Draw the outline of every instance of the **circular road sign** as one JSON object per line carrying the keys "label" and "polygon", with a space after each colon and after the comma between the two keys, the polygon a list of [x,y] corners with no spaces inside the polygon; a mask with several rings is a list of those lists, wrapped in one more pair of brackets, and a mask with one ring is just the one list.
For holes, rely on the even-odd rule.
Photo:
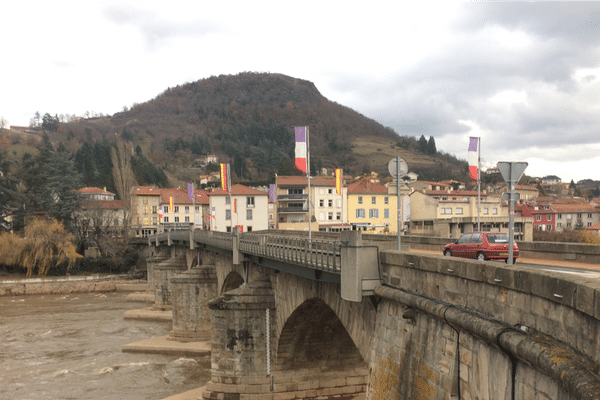
{"label": "circular road sign", "polygon": [[405,160],[399,157],[396,157],[391,159],[388,164],[388,170],[390,174],[395,178],[398,172],[397,169],[397,159],[399,160],[400,164],[400,177],[405,176],[408,172],[408,165]]}

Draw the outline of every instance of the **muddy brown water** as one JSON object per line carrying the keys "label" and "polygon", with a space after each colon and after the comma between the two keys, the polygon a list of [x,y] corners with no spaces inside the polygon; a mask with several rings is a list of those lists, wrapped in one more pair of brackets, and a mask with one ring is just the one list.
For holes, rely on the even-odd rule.
{"label": "muddy brown water", "polygon": [[118,293],[82,293],[66,295],[37,295],[0,297],[0,400],[75,399],[97,400],[106,399],[146,400],[160,399],[205,385],[210,379],[210,357],[185,357],[149,354],[124,353],[120,350],[124,345],[157,336],[168,334],[171,322],[152,322],[123,319],[125,311],[142,307],[141,303],[126,302],[126,294]]}

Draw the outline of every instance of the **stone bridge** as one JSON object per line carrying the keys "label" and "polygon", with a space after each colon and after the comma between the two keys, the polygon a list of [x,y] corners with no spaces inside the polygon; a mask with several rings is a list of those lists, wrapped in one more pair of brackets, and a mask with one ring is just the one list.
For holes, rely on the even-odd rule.
{"label": "stone bridge", "polygon": [[542,271],[518,264],[511,266],[495,262],[481,262],[398,251],[396,241],[376,240],[357,231],[313,239],[274,232],[225,234],[207,231],[174,231],[149,237],[148,284],[156,293],[155,307],[173,310],[172,340],[211,340],[211,379],[202,398],[230,400],[341,399],[456,399],[541,400],[600,399],[600,320],[600,283],[590,278]]}

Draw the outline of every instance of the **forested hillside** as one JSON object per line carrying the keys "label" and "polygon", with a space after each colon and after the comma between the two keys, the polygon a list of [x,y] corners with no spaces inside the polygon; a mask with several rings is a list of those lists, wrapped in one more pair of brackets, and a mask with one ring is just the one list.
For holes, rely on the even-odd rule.
{"label": "forested hillside", "polygon": [[167,89],[151,101],[135,105],[112,116],[84,119],[59,125],[55,132],[48,132],[54,143],[62,143],[74,153],[86,143],[92,147],[103,141],[112,142],[117,135],[139,150],[136,154],[165,171],[169,177],[183,179],[179,174],[183,169],[190,166],[195,158],[211,153],[217,155],[220,161],[231,162],[236,182],[268,181],[277,172],[281,174],[294,174],[293,161],[294,143],[293,126],[310,126],[310,148],[313,171],[324,167],[330,169],[342,167],[349,173],[356,175],[370,170],[385,173],[389,159],[399,155],[407,160],[412,171],[418,173],[422,179],[460,179],[466,176],[466,164],[435,148],[435,138],[400,137],[390,129],[346,107],[330,101],[321,95],[313,83],[279,74],[257,73],[242,73],[237,75],[213,77]]}

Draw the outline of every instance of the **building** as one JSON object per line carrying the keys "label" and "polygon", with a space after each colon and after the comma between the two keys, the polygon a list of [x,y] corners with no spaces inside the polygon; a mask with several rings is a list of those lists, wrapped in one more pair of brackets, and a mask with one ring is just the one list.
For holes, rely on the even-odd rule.
{"label": "building", "polygon": [[[441,237],[458,238],[464,233],[477,230],[479,223],[482,231],[492,231],[509,232],[509,208],[507,203],[502,201],[500,196],[481,193],[481,200],[479,204],[477,191],[416,191],[410,194],[411,211],[410,222],[410,230],[412,235],[436,236]],[[514,235],[516,240],[532,241],[532,219],[515,212],[514,219]]]}
{"label": "building", "polygon": [[208,229],[209,220],[205,217],[209,215],[209,202],[208,193],[203,190],[195,190],[191,199],[187,189],[175,188],[160,189],[161,195],[161,203],[159,209],[159,224],[161,225],[159,231],[163,231],[173,229],[187,229],[191,228],[200,229]]}
{"label": "building", "polygon": [[146,237],[159,232],[160,220],[159,208],[161,205],[161,189],[156,187],[142,186],[132,187],[130,195],[131,208],[130,211],[130,230],[133,237]]}
{"label": "building", "polygon": [[268,193],[260,190],[250,188],[240,184],[236,184],[231,187],[231,192],[218,189],[208,193],[210,212],[210,230],[222,232],[232,232],[234,227],[239,227],[242,232],[249,232],[269,229],[269,220]]}
{"label": "building", "polygon": [[106,188],[101,189],[96,187],[85,187],[74,191],[79,194],[80,194],[84,201],[87,200],[103,201],[106,200],[115,200],[115,194],[107,191]]}
{"label": "building", "polygon": [[120,236],[125,225],[126,212],[121,200],[114,200],[115,194],[99,188],[91,187],[88,187],[75,190],[82,198],[80,209],[73,213],[73,218],[76,225],[80,232],[88,237],[92,231],[96,234],[100,233]]}
{"label": "building", "polygon": [[365,178],[349,184],[347,190],[347,200],[348,222],[353,229],[357,229],[368,230],[372,233],[384,233],[397,234],[398,230],[397,205],[397,196],[390,196],[386,187],[375,182],[370,178]]}
{"label": "building", "polygon": [[[330,176],[315,176],[310,178],[310,194],[308,188],[308,182],[306,176],[277,176],[275,191],[277,223],[278,229],[291,230],[306,230],[310,229],[314,231],[337,231],[350,228],[347,224],[347,214],[344,200],[347,196],[347,188],[342,186],[342,194],[336,194],[335,178]],[[311,202],[310,215],[309,214],[309,201]]]}
{"label": "building", "polygon": [[133,187],[131,194],[131,227],[132,235],[136,237],[145,237],[165,230],[176,229],[189,229],[190,227],[198,229],[208,229],[210,221],[206,218],[209,214],[209,202],[208,193],[203,190],[194,190],[193,199],[189,197],[187,189],[175,188],[162,188],[143,186]]}
{"label": "building", "polygon": [[571,204],[553,203],[551,207],[556,215],[556,230],[561,231],[573,229],[586,229],[600,223],[600,210],[589,203]]}

